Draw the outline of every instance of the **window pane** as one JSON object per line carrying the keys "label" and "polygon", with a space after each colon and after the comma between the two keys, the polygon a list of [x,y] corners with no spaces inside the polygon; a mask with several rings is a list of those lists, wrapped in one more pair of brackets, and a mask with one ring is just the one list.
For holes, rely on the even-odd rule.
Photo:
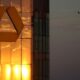
{"label": "window pane", "polygon": [[11,0],[11,6],[14,6],[17,10],[17,11],[21,12],[21,0]]}
{"label": "window pane", "polygon": [[11,44],[7,42],[2,42],[1,45],[1,64],[10,64],[11,54]]}
{"label": "window pane", "polygon": [[11,66],[8,64],[4,65],[2,65],[1,68],[1,73],[2,71],[1,75],[1,79],[0,80],[11,80]]}
{"label": "window pane", "polygon": [[31,64],[31,39],[22,39],[22,64]]}
{"label": "window pane", "polygon": [[2,17],[0,21],[0,32],[4,32],[2,31],[7,32],[16,32],[16,30],[15,30],[13,25],[10,19],[6,13],[2,16]]}
{"label": "window pane", "polygon": [[12,79],[10,80],[21,80],[21,65],[19,65],[15,64],[17,65],[12,65]]}
{"label": "window pane", "polygon": [[22,20],[24,25],[27,26],[27,25],[31,25],[31,19],[32,13],[23,12],[22,15]]}
{"label": "window pane", "polygon": [[[21,66],[21,65],[14,65],[12,66],[12,77],[11,80],[31,80],[31,65],[23,65]],[[23,72],[21,73],[21,72]],[[21,71],[22,70],[22,71]],[[22,76],[21,76],[22,75]]]}
{"label": "window pane", "polygon": [[11,64],[21,64],[21,40],[19,38],[17,41],[12,43],[12,47],[11,60]]}
{"label": "window pane", "polygon": [[22,80],[31,80],[31,65],[22,65]]}
{"label": "window pane", "polygon": [[0,0],[1,4],[1,5],[5,6],[9,6],[10,4],[10,0]]}
{"label": "window pane", "polygon": [[32,12],[31,3],[33,1],[29,0],[22,0],[22,12]]}
{"label": "window pane", "polygon": [[22,32],[22,38],[31,38],[32,36],[32,31],[30,30],[32,30],[31,27],[32,26],[25,26]]}

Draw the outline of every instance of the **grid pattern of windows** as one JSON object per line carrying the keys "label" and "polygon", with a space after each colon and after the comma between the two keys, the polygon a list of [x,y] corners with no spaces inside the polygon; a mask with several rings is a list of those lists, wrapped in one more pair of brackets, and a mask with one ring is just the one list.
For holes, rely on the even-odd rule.
{"label": "grid pattern of windows", "polygon": [[48,7],[50,7],[46,4],[50,4],[47,2],[50,0],[34,0],[33,3],[33,9],[34,11],[33,16],[33,20],[32,18],[33,22],[33,80],[49,80],[49,19],[48,14],[49,16],[48,10],[49,12],[48,8],[49,9]]}
{"label": "grid pattern of windows", "polygon": [[[31,24],[32,8],[32,0],[0,0],[0,6],[14,6],[17,10],[19,14],[20,15],[24,25],[24,28],[21,34],[17,40],[16,42],[0,42],[0,80],[31,80],[31,68],[32,64],[31,57],[31,52],[32,36],[32,28]],[[12,31],[14,32],[15,30],[13,26],[13,25],[9,19],[9,18],[6,13],[5,13],[1,20],[0,21],[0,31]]]}

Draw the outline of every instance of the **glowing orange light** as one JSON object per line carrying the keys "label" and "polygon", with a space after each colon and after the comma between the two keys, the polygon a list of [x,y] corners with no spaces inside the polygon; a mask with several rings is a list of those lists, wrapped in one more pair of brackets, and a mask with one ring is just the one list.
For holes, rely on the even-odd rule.
{"label": "glowing orange light", "polygon": [[17,78],[20,74],[21,72],[21,69],[19,65],[15,65],[17,66],[14,66],[14,73]]}
{"label": "glowing orange light", "polygon": [[11,73],[11,69],[10,65],[7,65],[6,68],[6,73],[7,77],[9,77]]}
{"label": "glowing orange light", "polygon": [[[22,79],[25,80],[30,80],[30,73],[31,75],[30,70],[30,66],[26,65],[22,65],[22,66],[19,65],[15,65],[13,69],[14,73],[14,76],[17,78],[21,77],[22,74]],[[21,70],[22,70],[22,71],[21,72]]]}
{"label": "glowing orange light", "polygon": [[22,77],[25,79],[29,78],[30,72],[29,73],[29,68],[27,66],[23,65],[22,66]]}
{"label": "glowing orange light", "polygon": [[10,80],[11,70],[11,66],[10,65],[6,65],[5,68],[6,75],[5,73],[6,77],[5,75],[5,80]]}
{"label": "glowing orange light", "polygon": [[[15,42],[9,43],[11,42],[1,42],[0,45],[1,48],[0,49],[1,49],[0,52],[1,57],[0,58],[1,65],[0,66],[0,80],[31,80],[31,63],[32,65],[31,58],[31,47],[32,47],[31,45],[32,41],[31,43],[32,35],[32,27],[27,25],[31,25],[31,20],[32,12],[31,14],[32,9],[31,4],[32,4],[31,0],[23,0],[22,5],[23,5],[23,9],[22,11],[23,13],[21,17],[22,17],[22,21],[24,25],[24,28],[21,34],[22,36],[22,46],[21,43],[21,39],[20,41],[21,36],[19,36],[18,40]],[[4,14],[1,20],[1,22],[0,27],[1,25],[0,32],[4,31],[2,32],[16,32],[13,26],[14,26],[8,18],[9,18],[7,14]],[[19,13],[21,12],[21,7],[20,9],[19,4],[14,4],[14,0],[12,3],[11,1],[11,5],[12,5],[16,8]],[[4,4],[0,4],[2,6],[4,6]],[[30,38],[31,39],[26,39],[26,38]],[[26,2],[27,4],[27,5],[25,4]],[[28,10],[27,8],[28,6]],[[26,13],[27,11],[27,15]]]}

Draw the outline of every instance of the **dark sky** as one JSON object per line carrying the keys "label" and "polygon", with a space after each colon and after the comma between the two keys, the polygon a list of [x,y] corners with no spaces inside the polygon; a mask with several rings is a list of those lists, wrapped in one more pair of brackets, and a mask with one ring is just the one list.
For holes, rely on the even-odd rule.
{"label": "dark sky", "polygon": [[51,52],[50,57],[50,77],[51,79],[49,80],[80,80],[80,15],[77,14],[77,11],[80,10],[80,0],[50,0],[50,54]]}

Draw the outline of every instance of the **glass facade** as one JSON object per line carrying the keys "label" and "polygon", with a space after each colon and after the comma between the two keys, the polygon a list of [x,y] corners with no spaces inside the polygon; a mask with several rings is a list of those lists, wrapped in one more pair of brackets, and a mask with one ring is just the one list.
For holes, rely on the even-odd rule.
{"label": "glass facade", "polygon": [[[17,10],[19,14],[20,15],[24,25],[24,28],[22,32],[16,42],[0,42],[0,80],[31,80],[31,73],[32,75],[31,70],[32,72],[31,68],[32,64],[31,55],[31,51],[32,53],[31,49],[32,45],[31,47],[32,41],[32,28],[31,24],[32,26],[31,22],[32,10],[32,0],[0,0],[0,6],[14,6]],[[10,32],[15,32],[15,30],[12,23],[11,22],[7,14],[5,13],[0,21],[0,33],[1,31],[5,32],[3,31]]]}
{"label": "glass facade", "polygon": [[[24,25],[24,27],[21,33],[16,42],[0,42],[0,80],[49,80],[49,0],[17,0],[0,0],[0,6],[14,6],[17,10],[21,18]],[[13,25],[8,16],[5,11],[5,13],[0,21],[0,32],[15,32]]]}

